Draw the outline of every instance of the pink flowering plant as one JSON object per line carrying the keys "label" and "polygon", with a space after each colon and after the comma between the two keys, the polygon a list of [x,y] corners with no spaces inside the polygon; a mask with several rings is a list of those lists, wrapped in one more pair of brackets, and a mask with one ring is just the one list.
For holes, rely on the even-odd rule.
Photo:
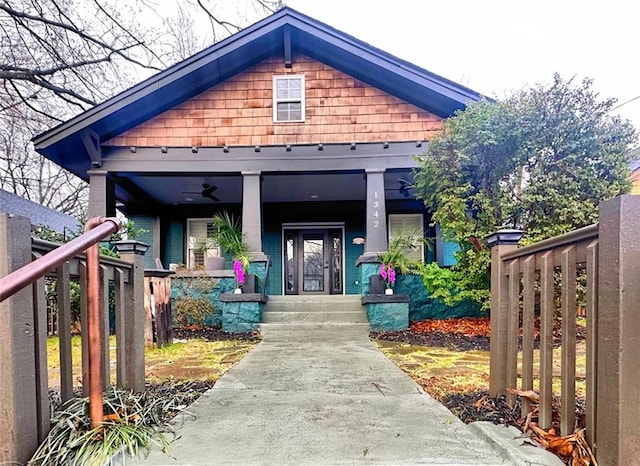
{"label": "pink flowering plant", "polygon": [[245,272],[244,267],[241,260],[237,259],[233,261],[233,268],[236,280],[236,287],[238,288],[242,286],[244,284],[245,280]]}
{"label": "pink flowering plant", "polygon": [[386,263],[382,263],[380,267],[380,275],[384,280],[387,288],[392,288],[395,282],[396,278],[396,273],[391,262]]}
{"label": "pink flowering plant", "polygon": [[391,238],[388,245],[388,250],[378,254],[377,258],[381,265],[379,271],[380,276],[384,279],[386,288],[393,288],[397,277],[397,273],[404,275],[411,274],[418,274],[420,270],[420,263],[409,257],[416,254],[414,251],[419,250],[418,245],[425,242],[421,234],[417,232],[415,233],[408,233]]}

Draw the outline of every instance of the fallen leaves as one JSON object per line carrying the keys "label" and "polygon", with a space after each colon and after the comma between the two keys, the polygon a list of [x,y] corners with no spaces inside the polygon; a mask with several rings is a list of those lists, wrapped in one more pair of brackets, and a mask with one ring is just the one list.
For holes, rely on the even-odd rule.
{"label": "fallen leaves", "polygon": [[486,317],[478,318],[456,318],[436,320],[427,320],[411,323],[410,330],[416,333],[448,333],[459,334],[471,337],[476,336],[490,336],[490,320]]}
{"label": "fallen leaves", "polygon": [[[531,412],[526,417],[522,431],[546,449],[560,457],[570,466],[597,466],[597,462],[585,437],[585,429],[578,429],[573,434],[562,436],[557,436],[557,431],[553,426],[547,430],[540,428],[534,419],[537,419],[538,411],[537,407],[533,407]],[[532,390],[522,390],[511,388],[506,388],[509,392],[530,400],[534,402],[539,402],[539,395]],[[553,406],[554,412],[558,409]]]}
{"label": "fallen leaves", "polygon": [[523,390],[515,388],[506,388],[507,392],[511,393],[534,402],[539,402],[540,398],[540,395],[536,392],[532,390]]}

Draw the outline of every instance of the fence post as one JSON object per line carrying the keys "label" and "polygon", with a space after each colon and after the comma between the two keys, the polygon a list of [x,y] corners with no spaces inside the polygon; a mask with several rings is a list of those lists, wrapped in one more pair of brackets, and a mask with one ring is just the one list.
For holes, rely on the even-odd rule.
{"label": "fence post", "polygon": [[625,195],[603,202],[600,206],[599,237],[598,298],[599,311],[597,324],[598,344],[597,350],[596,445],[598,463],[602,466],[627,465],[640,465],[640,430],[637,425],[640,414],[640,398],[638,394],[638,379],[640,375],[640,266],[640,196]]}
{"label": "fence post", "polygon": [[515,249],[524,232],[520,230],[503,229],[489,235],[485,239],[491,250],[491,295],[490,322],[491,326],[490,345],[490,396],[495,398],[506,393],[505,389],[507,384],[507,337],[509,321],[508,311],[509,307],[508,296],[508,278],[506,274],[506,266],[501,258],[502,255]]}
{"label": "fence post", "polygon": [[125,350],[126,354],[125,387],[139,393],[145,390],[145,324],[146,316],[144,306],[144,254],[149,246],[139,243],[142,247],[125,252],[121,252],[121,258],[133,264],[129,281],[126,287],[125,304]]}
{"label": "fence post", "polygon": [[[0,464],[26,464],[38,446],[38,406],[35,368],[35,329],[32,287],[28,286],[0,303],[0,417],[2,424],[0,431]],[[30,219],[0,213],[0,276],[5,276],[32,261]]]}

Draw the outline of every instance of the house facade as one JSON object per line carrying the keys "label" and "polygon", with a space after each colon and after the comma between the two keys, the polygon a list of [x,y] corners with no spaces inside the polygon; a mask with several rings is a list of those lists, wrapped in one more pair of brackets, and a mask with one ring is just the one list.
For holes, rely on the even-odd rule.
{"label": "house facade", "polygon": [[[359,264],[375,261],[376,254],[387,249],[389,238],[408,231],[435,237],[428,213],[412,191],[412,172],[430,140],[441,128],[442,120],[481,96],[476,92],[413,65],[291,9],[285,7],[269,17],[33,139],[37,151],[90,182],[89,216],[114,215],[116,204],[147,233],[142,239],[152,246],[146,260],[151,268],[155,258],[192,268],[202,267],[220,251],[207,245],[206,238],[214,212],[225,210],[241,218],[243,232],[250,249],[254,270],[264,278],[269,263],[266,291],[268,295],[355,294],[364,292]],[[452,259],[452,245],[436,240],[435,250],[420,250],[419,258],[448,264]]]}

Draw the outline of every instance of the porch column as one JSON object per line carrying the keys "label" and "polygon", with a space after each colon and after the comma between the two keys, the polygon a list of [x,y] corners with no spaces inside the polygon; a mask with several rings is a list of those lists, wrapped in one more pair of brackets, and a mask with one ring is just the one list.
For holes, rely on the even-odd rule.
{"label": "porch column", "polygon": [[87,171],[89,178],[89,198],[87,214],[87,218],[99,216],[108,216],[115,217],[115,188],[113,183],[107,177],[107,171],[100,169],[92,169]]}
{"label": "porch column", "polygon": [[262,239],[261,235],[262,227],[261,202],[261,171],[246,171],[242,172],[243,180],[242,230],[246,242],[249,248],[249,253],[253,256],[262,256]]}
{"label": "porch column", "polygon": [[386,251],[388,248],[385,195],[384,178],[385,168],[379,169],[367,169],[366,172],[366,236],[364,252],[364,256],[375,256],[377,253]]}

